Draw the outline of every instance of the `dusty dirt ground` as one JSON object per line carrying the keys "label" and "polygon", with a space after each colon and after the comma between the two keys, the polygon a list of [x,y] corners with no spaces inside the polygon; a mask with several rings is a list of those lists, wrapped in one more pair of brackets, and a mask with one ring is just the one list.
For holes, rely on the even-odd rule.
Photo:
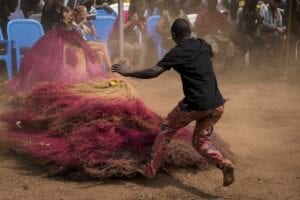
{"label": "dusty dirt ground", "polygon": [[[87,199],[110,200],[187,200],[210,199],[239,199],[284,200],[300,200],[300,78],[300,66],[291,69],[287,77],[283,79],[280,74],[283,70],[270,68],[264,69],[253,68],[247,69],[234,69],[218,75],[219,85],[224,97],[228,99],[224,116],[215,128],[219,136],[229,144],[232,152],[236,153],[236,182],[228,188],[222,188],[222,173],[216,169],[205,171],[190,169],[183,169],[174,171],[170,174],[159,174],[152,180],[142,177],[130,180],[124,179],[103,180],[82,182],[71,181],[60,178],[46,178],[39,167],[31,160],[15,154],[6,148],[4,144],[0,144],[0,199]],[[168,72],[160,77],[152,80],[144,80],[130,79],[148,106],[158,113],[164,116],[175,106],[182,96],[182,92],[179,78],[175,72]],[[4,110],[3,103],[0,109]]]}

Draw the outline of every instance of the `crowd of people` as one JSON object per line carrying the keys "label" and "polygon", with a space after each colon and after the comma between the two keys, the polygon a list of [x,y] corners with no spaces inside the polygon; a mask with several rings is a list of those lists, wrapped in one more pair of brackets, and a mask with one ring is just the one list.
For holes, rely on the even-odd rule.
{"label": "crowd of people", "polygon": [[[136,66],[151,62],[150,60],[155,60],[156,49],[146,30],[147,18],[153,15],[160,15],[160,20],[157,27],[157,31],[161,36],[161,47],[167,51],[176,45],[170,37],[169,29],[176,18],[180,18],[189,19],[188,14],[198,14],[195,21],[189,21],[193,31],[192,36],[203,38],[211,45],[215,56],[215,60],[222,62],[226,67],[230,67],[237,56],[243,56],[247,53],[250,53],[250,64],[260,66],[264,65],[263,58],[279,58],[283,53],[285,44],[287,40],[287,33],[290,28],[293,38],[299,38],[300,32],[300,0],[265,0],[261,1],[257,0],[218,0],[191,0],[187,1],[177,0],[155,0],[151,1],[143,0],[131,0],[129,10],[124,12],[124,22],[125,39],[124,43],[125,55],[129,63]],[[0,25],[5,38],[6,36],[6,27],[9,20],[19,18],[28,18],[33,14],[41,13],[41,22],[45,31],[46,32],[52,29],[56,24],[60,23],[60,14],[63,7],[67,5],[73,11],[73,28],[79,31],[82,36],[85,40],[91,40],[89,36],[96,36],[96,31],[91,16],[96,14],[96,9],[103,9],[109,13],[115,12],[108,6],[118,1],[98,0],[81,0],[77,1],[55,0],[2,0],[0,3]],[[111,60],[115,60],[118,57],[117,32],[118,27],[116,23],[108,44],[101,42],[101,40],[89,42],[92,48],[96,50],[107,65],[111,65]],[[287,20],[290,12],[292,14],[291,21]],[[280,63],[277,59],[274,63]],[[110,48],[110,54],[107,52]],[[148,59],[144,58],[146,54]]]}

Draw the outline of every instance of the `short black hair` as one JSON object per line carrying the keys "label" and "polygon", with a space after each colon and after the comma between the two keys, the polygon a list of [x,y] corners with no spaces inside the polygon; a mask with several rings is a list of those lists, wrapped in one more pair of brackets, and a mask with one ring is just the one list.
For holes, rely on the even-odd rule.
{"label": "short black hair", "polygon": [[189,24],[187,20],[182,18],[177,18],[173,23],[171,29],[171,31],[175,33],[176,36],[181,37],[189,36],[191,33],[191,29]]}

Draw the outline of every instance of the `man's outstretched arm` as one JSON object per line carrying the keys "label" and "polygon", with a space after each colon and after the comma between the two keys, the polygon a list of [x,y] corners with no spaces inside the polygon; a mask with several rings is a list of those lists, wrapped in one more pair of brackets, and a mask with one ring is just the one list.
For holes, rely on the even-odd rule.
{"label": "man's outstretched arm", "polygon": [[154,78],[158,76],[163,73],[163,72],[167,70],[159,66],[155,65],[153,67],[137,71],[129,71],[119,64],[115,64],[111,66],[111,71],[114,72],[118,73],[123,76],[132,77],[143,79],[149,79]]}

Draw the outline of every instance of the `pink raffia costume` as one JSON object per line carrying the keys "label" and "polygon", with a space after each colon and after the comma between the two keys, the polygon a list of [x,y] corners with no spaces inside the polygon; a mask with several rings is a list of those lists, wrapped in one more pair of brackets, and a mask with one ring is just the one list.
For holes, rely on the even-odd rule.
{"label": "pink raffia costume", "polygon": [[39,83],[50,82],[59,82],[66,83],[79,82],[99,77],[105,76],[104,70],[97,54],[81,37],[79,33],[75,30],[57,26],[45,34],[28,52],[26,52],[22,61],[20,71],[9,84],[9,90],[14,93],[25,91],[35,88]]}

